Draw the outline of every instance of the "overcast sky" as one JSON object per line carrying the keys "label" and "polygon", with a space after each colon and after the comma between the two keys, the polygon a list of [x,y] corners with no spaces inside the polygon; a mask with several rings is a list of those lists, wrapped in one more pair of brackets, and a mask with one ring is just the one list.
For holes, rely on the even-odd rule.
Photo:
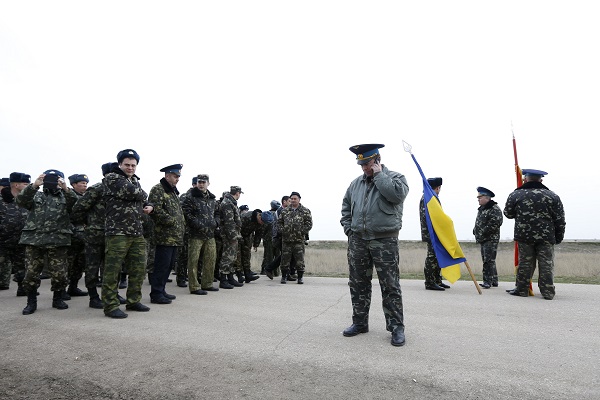
{"label": "overcast sky", "polygon": [[[175,1],[56,1],[0,2],[0,174],[4,177],[17,170],[35,176],[52,167],[66,174],[88,173],[92,184],[101,179],[101,164],[114,160],[121,149],[134,148],[141,156],[137,173],[146,192],[162,178],[161,168],[177,162],[184,165],[179,191],[187,190],[198,173],[210,174],[210,190],[218,196],[232,185],[240,185],[245,192],[238,203],[268,210],[270,201],[297,190],[314,217],[311,240],[345,240],[339,221],[343,195],[351,180],[362,173],[348,147],[362,143],[383,143],[382,164],[406,176],[411,190],[404,206],[402,240],[420,240],[418,206],[423,187],[414,163],[402,147],[402,139],[410,144],[427,177],[441,176],[444,182],[440,196],[443,208],[454,221],[458,240],[473,240],[472,230],[477,212],[476,186],[484,186],[494,191],[501,209],[515,184],[511,123],[516,136],[520,166],[548,171],[543,183],[560,196],[566,209],[566,239],[600,239],[596,142],[600,128],[599,7],[595,1],[413,2],[391,1]],[[512,240],[513,221],[505,219],[501,239]]]}

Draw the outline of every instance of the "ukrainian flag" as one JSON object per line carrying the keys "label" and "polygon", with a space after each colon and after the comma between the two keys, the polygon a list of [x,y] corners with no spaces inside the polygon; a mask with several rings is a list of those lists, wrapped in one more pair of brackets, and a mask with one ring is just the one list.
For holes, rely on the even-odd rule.
{"label": "ukrainian flag", "polygon": [[453,222],[443,211],[439,200],[427,180],[421,168],[413,154],[411,154],[422,178],[423,182],[424,201],[427,224],[433,248],[440,267],[442,276],[447,280],[452,283],[456,282],[461,277],[460,268],[460,264],[466,261],[466,259],[456,237]]}

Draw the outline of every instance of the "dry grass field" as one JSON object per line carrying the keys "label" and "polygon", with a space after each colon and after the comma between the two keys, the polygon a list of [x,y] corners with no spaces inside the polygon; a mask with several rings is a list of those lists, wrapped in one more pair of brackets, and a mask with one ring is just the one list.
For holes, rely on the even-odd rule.
{"label": "dry grass field", "polygon": [[[555,282],[573,283],[600,284],[600,242],[590,242],[568,241],[555,246]],[[347,249],[347,241],[311,241],[306,248],[306,274],[316,276],[344,277],[348,274],[346,255]],[[400,265],[401,279],[423,279],[423,266],[426,253],[426,243],[418,241],[400,241]],[[497,259],[497,268],[501,281],[514,281],[514,242],[500,242]],[[460,242],[461,246],[469,264],[476,278],[480,281],[482,266],[479,245],[473,242]],[[262,246],[257,252],[253,253],[252,264],[254,270],[260,270],[260,263],[262,259]],[[463,279],[470,279],[466,267],[463,263],[461,269]],[[534,276],[534,282],[537,278],[537,272]]]}

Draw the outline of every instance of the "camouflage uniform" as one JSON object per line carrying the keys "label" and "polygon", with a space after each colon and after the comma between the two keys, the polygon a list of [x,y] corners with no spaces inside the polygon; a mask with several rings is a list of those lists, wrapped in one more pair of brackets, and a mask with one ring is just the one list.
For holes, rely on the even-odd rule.
{"label": "camouflage uniform", "polygon": [[[76,222],[72,224],[73,235],[71,237],[71,245],[69,249],[68,266],[69,292],[72,294],[78,292],[77,287],[78,281],[82,278],[86,268],[85,255],[85,228],[83,223]],[[83,195],[73,190],[78,199]],[[88,293],[82,292],[84,294]]]}
{"label": "camouflage uniform", "polygon": [[238,262],[241,266],[245,274],[251,273],[251,254],[252,248],[258,248],[264,235],[267,225],[258,223],[257,214],[253,211],[243,215],[241,218],[242,223],[241,230],[240,250],[238,258]]}
{"label": "camouflage uniform", "polygon": [[104,200],[106,209],[105,229],[106,243],[105,268],[102,289],[102,299],[104,303],[104,313],[108,314],[119,308],[118,287],[122,266],[126,267],[129,277],[127,292],[127,304],[132,305],[140,302],[142,297],[141,286],[145,275],[146,257],[146,242],[143,236],[142,217],[147,195],[140,185],[136,174],[129,179],[118,167],[106,175],[104,180],[105,186]]}
{"label": "camouflage uniform", "polygon": [[237,258],[238,248],[238,242],[241,237],[241,220],[236,199],[229,193],[225,193],[219,208],[220,230],[223,248],[219,268],[220,274],[228,275],[234,272],[234,264]]}
{"label": "camouflage uniform", "polygon": [[73,190],[64,191],[60,189],[54,192],[44,189],[40,192],[29,183],[16,198],[17,205],[29,210],[28,218],[22,231],[19,243],[26,246],[26,262],[27,270],[23,282],[23,287],[27,293],[35,293],[39,287],[41,281],[39,276],[44,266],[44,261],[48,262],[48,269],[51,275],[51,291],[62,293],[67,288],[68,249],[71,243],[72,232],[69,214],[78,197]]}
{"label": "camouflage uniform", "polygon": [[403,203],[409,191],[406,179],[402,174],[390,170],[382,164],[382,171],[372,177],[363,174],[354,180],[347,190],[343,199],[341,224],[348,239],[349,283],[353,309],[353,324],[367,326],[371,300],[373,270],[375,266],[382,293],[382,305],[388,331],[393,332],[397,329],[404,329],[402,294],[399,279],[399,261],[398,234],[402,226]]}
{"label": "camouflage uniform", "polygon": [[85,224],[84,233],[86,268],[85,277],[85,285],[88,290],[94,290],[98,283],[98,277],[103,275],[105,251],[105,206],[103,198],[104,194],[104,184],[101,182],[88,187],[86,191],[78,200],[74,206],[72,212],[72,221]]}
{"label": "camouflage uniform", "polygon": [[479,207],[473,231],[476,241],[480,246],[483,265],[483,282],[493,286],[498,286],[498,278],[496,264],[496,258],[498,245],[500,237],[500,228],[503,222],[503,215],[501,210],[494,200],[489,200],[486,204]]}
{"label": "camouflage uniform", "polygon": [[[204,193],[199,189],[195,187],[188,191],[188,194],[182,199],[182,207],[186,221],[186,225],[189,233],[188,248],[188,266],[187,264],[189,291],[192,292],[202,289],[206,290],[212,288],[216,258],[216,253],[215,230],[218,224],[219,218],[219,210],[217,206],[216,196],[208,190]],[[202,261],[201,284],[198,283],[198,267],[200,255],[202,255]]]}
{"label": "camouflage uniform", "polygon": [[427,225],[424,202],[424,197],[422,196],[419,204],[420,216],[420,220],[422,241],[427,243],[427,252],[424,269],[425,287],[435,284],[439,285],[442,283],[441,270],[439,266],[437,258],[434,251]]}
{"label": "camouflage uniform", "polygon": [[159,183],[152,188],[149,195],[149,202],[155,206],[154,211],[150,214],[154,222],[154,238],[156,242],[154,270],[152,276],[150,298],[155,299],[161,297],[165,297],[165,287],[169,276],[175,265],[177,257],[177,247],[183,246],[183,239],[185,228],[185,221],[179,198],[179,191],[164,178],[162,178]]}
{"label": "camouflage uniform", "polygon": [[24,208],[18,206],[9,186],[0,191],[1,198],[0,201],[0,289],[9,289],[11,274],[15,274],[13,279],[17,282],[20,289],[25,273],[25,246],[19,244],[21,233],[28,215],[28,211]]}
{"label": "camouflage uniform", "polygon": [[564,210],[561,198],[538,181],[529,181],[513,191],[507,199],[503,214],[510,219],[515,219],[514,230],[514,240],[518,242],[519,264],[516,281],[516,292],[522,296],[528,296],[529,281],[535,270],[537,261],[539,269],[538,286],[543,297],[550,300],[555,296],[555,287],[553,281],[554,259],[554,244],[560,244],[564,237],[566,223]]}
{"label": "camouflage uniform", "polygon": [[300,204],[295,210],[290,205],[282,211],[277,220],[277,229],[281,234],[282,238],[281,273],[282,279],[287,276],[290,265],[293,257],[296,263],[296,270],[303,275],[305,267],[304,259],[305,247],[305,237],[312,228],[313,224],[311,213],[309,209]]}
{"label": "camouflage uniform", "polygon": [[154,261],[156,242],[154,236],[154,222],[150,216],[151,215],[143,214],[142,217],[142,222],[143,234],[146,244],[146,272],[148,275],[148,282],[150,285],[150,281],[154,268]]}

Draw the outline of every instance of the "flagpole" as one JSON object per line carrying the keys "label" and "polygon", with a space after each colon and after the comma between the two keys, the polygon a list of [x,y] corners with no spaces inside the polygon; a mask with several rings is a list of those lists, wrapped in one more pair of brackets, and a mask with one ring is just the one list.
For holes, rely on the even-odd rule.
{"label": "flagpole", "polygon": [[464,263],[465,264],[470,275],[479,294],[481,295],[482,293],[481,289],[478,284],[476,279],[471,269],[467,260],[465,260]]}

